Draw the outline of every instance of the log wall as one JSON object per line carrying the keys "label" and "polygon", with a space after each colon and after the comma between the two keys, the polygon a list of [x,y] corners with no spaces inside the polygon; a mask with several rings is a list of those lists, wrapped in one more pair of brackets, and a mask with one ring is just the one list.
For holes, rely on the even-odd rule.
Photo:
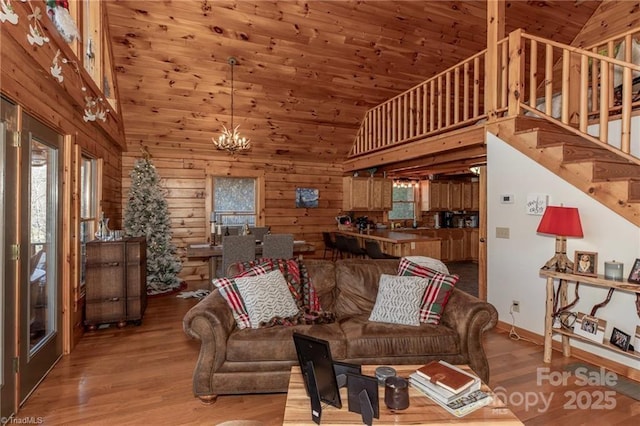
{"label": "log wall", "polygon": [[[214,154],[209,158],[176,158],[158,149],[150,149],[152,160],[167,191],[167,199],[172,222],[173,242],[184,265],[179,277],[186,281],[207,279],[208,273],[207,261],[200,259],[187,259],[185,250],[188,245],[207,241],[208,218],[206,214],[206,178],[210,174],[229,175],[231,168],[236,176],[243,169],[254,174],[258,171],[263,171],[265,179],[265,225],[271,226],[272,233],[293,233],[296,240],[305,240],[315,245],[316,251],[306,257],[323,257],[322,231],[336,230],[335,216],[341,213],[342,201],[342,166],[337,164],[282,161],[265,162],[247,155],[234,158],[226,154]],[[310,187],[319,189],[319,208],[295,208],[295,190],[299,187]],[[126,203],[131,182],[130,174],[136,159],[141,158],[138,152],[131,151],[124,154],[122,162],[123,210]]]}

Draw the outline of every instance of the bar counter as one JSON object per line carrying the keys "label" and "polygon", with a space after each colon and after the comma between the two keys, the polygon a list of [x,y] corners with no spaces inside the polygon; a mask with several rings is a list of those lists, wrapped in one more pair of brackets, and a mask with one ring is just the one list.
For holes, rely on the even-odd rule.
{"label": "bar counter", "polygon": [[335,232],[347,236],[356,237],[361,247],[365,245],[364,240],[375,240],[380,244],[381,250],[385,253],[400,257],[407,256],[424,256],[441,259],[441,238],[421,235],[418,233],[388,230],[372,230],[368,232],[360,233],[352,231],[339,230]]}

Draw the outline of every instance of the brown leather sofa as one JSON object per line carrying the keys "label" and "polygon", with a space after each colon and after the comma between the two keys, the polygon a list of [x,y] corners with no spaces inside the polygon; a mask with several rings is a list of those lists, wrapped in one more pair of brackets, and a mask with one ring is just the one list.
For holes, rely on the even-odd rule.
{"label": "brown leather sofa", "polygon": [[456,364],[468,364],[487,383],[489,378],[489,368],[482,342],[483,332],[494,327],[497,321],[497,311],[493,306],[459,290],[454,290],[445,308],[439,325],[422,324],[418,327],[369,322],[368,318],[376,300],[379,277],[383,273],[396,275],[399,260],[371,260],[349,259],[335,262],[309,259],[304,261],[324,309],[335,313],[337,319],[334,323],[317,325],[278,326],[258,329],[238,329],[230,308],[216,289],[187,313],[183,321],[184,330],[188,335],[201,341],[200,353],[193,375],[193,390],[195,395],[205,402],[214,402],[217,395],[230,394],[287,392],[290,367],[298,363],[292,337],[294,331],[329,341],[333,359],[362,364],[421,364],[440,359]]}

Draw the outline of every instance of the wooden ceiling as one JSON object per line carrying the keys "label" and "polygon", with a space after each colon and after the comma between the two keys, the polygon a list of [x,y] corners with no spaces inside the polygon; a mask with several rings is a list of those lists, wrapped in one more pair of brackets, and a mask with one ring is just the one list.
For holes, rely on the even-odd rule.
{"label": "wooden ceiling", "polygon": [[[150,150],[180,157],[216,155],[210,137],[218,135],[223,125],[230,126],[230,69],[228,58],[233,55],[239,61],[234,71],[234,122],[253,144],[251,155],[263,158],[340,163],[345,160],[366,110],[486,48],[486,1],[196,1],[186,0],[142,1],[124,0],[105,2],[128,149],[135,150],[143,143]],[[598,6],[601,1],[511,1],[506,4],[506,32],[522,26],[529,33],[570,44]]]}

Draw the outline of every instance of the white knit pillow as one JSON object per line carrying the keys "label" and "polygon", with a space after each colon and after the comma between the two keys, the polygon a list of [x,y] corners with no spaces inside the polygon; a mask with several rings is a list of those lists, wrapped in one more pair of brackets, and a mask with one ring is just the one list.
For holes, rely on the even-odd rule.
{"label": "white knit pillow", "polygon": [[299,310],[282,273],[278,269],[268,273],[256,276],[235,278],[235,283],[246,307],[247,313],[249,317],[251,328],[258,328],[261,322],[265,322],[275,317],[289,317],[297,315]]}
{"label": "white knit pillow", "polygon": [[420,325],[420,308],[422,303],[422,299],[429,280],[424,278],[412,276],[402,276],[382,274],[380,278],[376,301],[369,318],[370,321],[379,322],[418,326]]}

